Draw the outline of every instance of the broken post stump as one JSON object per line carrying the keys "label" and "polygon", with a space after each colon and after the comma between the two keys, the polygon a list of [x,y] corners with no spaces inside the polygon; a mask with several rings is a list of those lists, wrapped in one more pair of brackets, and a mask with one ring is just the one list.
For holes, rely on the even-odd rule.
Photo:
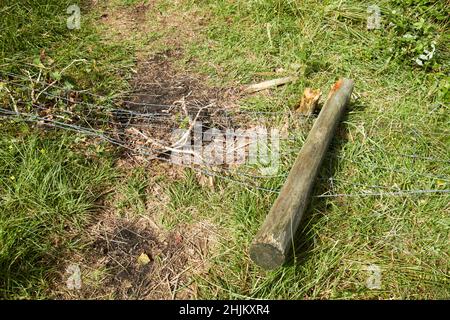
{"label": "broken post stump", "polygon": [[292,168],[280,193],[253,242],[250,249],[250,257],[257,264],[266,269],[272,269],[280,266],[285,262],[293,241],[294,236],[303,215],[307,208],[311,192],[322,161],[342,115],[346,105],[350,100],[354,84],[352,79],[340,79],[332,88],[327,100],[313,126]]}
{"label": "broken post stump", "polygon": [[300,104],[296,111],[303,115],[307,116],[311,116],[313,114],[317,107],[320,98],[322,94],[323,93],[319,90],[315,90],[311,88],[306,88],[301,99]]}

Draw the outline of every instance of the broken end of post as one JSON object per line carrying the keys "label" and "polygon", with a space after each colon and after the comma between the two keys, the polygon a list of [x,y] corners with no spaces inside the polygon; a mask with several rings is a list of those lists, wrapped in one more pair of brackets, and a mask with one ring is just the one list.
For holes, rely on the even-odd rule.
{"label": "broken end of post", "polygon": [[272,245],[267,243],[253,243],[250,249],[250,258],[258,265],[265,269],[274,269],[284,264],[286,257],[279,249]]}
{"label": "broken end of post", "polygon": [[348,103],[350,99],[351,93],[353,90],[354,85],[354,81],[352,79],[346,78],[340,78],[338,81],[333,84],[327,98],[327,103],[329,99],[343,87],[345,87],[344,92],[350,91],[350,95],[348,96],[347,103]]}

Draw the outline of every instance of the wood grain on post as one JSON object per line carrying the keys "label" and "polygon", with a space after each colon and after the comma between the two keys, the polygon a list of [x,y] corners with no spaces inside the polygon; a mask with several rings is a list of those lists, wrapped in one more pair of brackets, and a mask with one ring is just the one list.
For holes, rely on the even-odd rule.
{"label": "wood grain on post", "polygon": [[311,192],[319,169],[338,124],[352,93],[354,82],[350,79],[340,79],[332,88],[327,100],[313,126],[282,188],[278,197],[251,245],[250,256],[255,263],[266,269],[272,269],[282,265],[285,261],[292,244],[294,235],[307,208]]}

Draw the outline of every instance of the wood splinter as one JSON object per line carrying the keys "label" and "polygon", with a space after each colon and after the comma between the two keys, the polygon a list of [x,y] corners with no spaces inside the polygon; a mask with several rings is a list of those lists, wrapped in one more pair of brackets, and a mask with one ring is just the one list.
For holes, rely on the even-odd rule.
{"label": "wood splinter", "polygon": [[296,111],[297,112],[306,116],[311,116],[315,111],[317,109],[319,100],[322,94],[323,93],[319,90],[315,90],[310,88],[305,88],[303,95],[301,99],[300,104]]}
{"label": "wood splinter", "polygon": [[313,126],[296,160],[278,197],[251,245],[250,256],[255,263],[266,269],[273,269],[285,263],[292,244],[294,235],[307,208],[314,182],[331,140],[335,134],[336,129],[346,105],[350,100],[354,84],[352,79],[340,79],[332,88],[327,100]]}

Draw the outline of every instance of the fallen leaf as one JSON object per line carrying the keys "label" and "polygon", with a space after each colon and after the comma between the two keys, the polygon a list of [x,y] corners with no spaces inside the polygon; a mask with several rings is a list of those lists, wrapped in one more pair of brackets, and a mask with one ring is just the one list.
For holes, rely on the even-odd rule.
{"label": "fallen leaf", "polygon": [[138,264],[143,266],[148,264],[150,261],[150,259],[148,255],[144,253],[142,253],[138,258],[137,260]]}
{"label": "fallen leaf", "polygon": [[436,182],[438,188],[441,188],[446,186],[446,182],[443,180],[437,180],[437,184]]}

